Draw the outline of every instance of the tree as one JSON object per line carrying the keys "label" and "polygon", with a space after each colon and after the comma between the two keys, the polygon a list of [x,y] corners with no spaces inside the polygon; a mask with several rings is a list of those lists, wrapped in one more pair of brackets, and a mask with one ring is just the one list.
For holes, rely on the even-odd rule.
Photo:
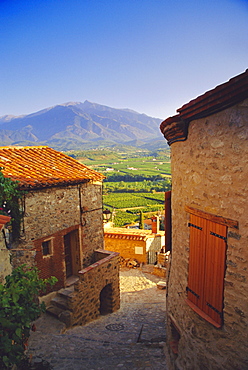
{"label": "tree", "polygon": [[144,216],[142,211],[140,211],[140,216],[139,229],[144,229]]}

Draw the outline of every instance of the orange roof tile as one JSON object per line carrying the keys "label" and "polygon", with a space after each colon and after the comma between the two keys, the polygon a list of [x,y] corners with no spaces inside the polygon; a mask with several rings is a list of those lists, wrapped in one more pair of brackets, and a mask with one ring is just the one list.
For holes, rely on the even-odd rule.
{"label": "orange roof tile", "polygon": [[10,147],[0,147],[0,166],[5,177],[8,177],[16,181],[20,181],[20,188],[34,188],[47,187],[57,185],[65,185],[81,183],[91,180],[96,181],[102,181],[105,177],[105,176],[80,163],[76,160],[60,152],[45,146],[21,147],[8,146]]}
{"label": "orange roof tile", "polygon": [[181,108],[177,109],[178,114],[163,121],[160,126],[161,131],[168,142],[169,145],[178,141],[184,141],[187,139],[189,123],[193,120],[205,117],[221,111],[238,103],[248,98],[248,68],[246,71],[239,75],[232,78],[228,81],[212,89],[192,100],[188,103],[183,105]]}
{"label": "orange roof tile", "polygon": [[157,234],[152,233],[152,230],[136,229],[132,229],[113,227],[107,227],[105,228],[104,229],[104,237],[109,238],[123,239],[138,240],[145,240],[149,238],[154,238],[154,235],[164,235],[164,232],[160,232]]}

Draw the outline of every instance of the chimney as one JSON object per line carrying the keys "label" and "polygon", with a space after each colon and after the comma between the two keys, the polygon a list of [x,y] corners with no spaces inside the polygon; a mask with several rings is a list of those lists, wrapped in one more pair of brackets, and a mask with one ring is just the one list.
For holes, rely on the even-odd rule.
{"label": "chimney", "polygon": [[159,218],[158,216],[154,216],[151,218],[152,222],[152,233],[158,233],[159,231]]}

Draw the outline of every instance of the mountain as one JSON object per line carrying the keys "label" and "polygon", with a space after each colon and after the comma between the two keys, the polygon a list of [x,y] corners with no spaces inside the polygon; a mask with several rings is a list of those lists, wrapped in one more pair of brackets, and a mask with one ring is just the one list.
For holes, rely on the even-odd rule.
{"label": "mountain", "polygon": [[138,113],[129,109],[117,109],[85,101],[84,103],[78,102],[71,102],[44,109],[40,111],[27,115],[17,116],[6,116],[0,117],[0,145],[18,144],[25,145],[34,145],[43,144],[48,145],[57,149],[75,149],[87,147],[111,146],[117,144],[125,144],[137,146],[143,146],[147,143],[156,140],[161,141],[161,134],[159,127],[162,120]]}

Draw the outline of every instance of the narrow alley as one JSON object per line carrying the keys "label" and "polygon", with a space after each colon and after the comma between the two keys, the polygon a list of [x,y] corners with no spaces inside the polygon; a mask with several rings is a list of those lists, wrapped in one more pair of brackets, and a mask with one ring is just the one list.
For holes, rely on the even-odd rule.
{"label": "narrow alley", "polygon": [[103,316],[87,325],[66,330],[63,323],[46,314],[39,318],[36,323],[37,328],[36,332],[32,332],[29,342],[29,352],[32,356],[35,363],[44,360],[49,362],[54,370],[97,370],[126,369],[130,370],[143,369],[166,370],[166,363],[163,349],[165,342],[165,290],[158,289],[156,283],[162,279],[147,272],[149,270],[131,269],[122,269],[120,273],[121,301],[121,308],[117,312]]}

